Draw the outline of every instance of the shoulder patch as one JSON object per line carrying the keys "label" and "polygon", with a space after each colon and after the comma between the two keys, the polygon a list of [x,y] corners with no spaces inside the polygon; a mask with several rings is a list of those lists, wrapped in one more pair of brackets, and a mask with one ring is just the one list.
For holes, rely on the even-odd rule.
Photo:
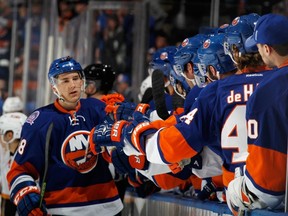
{"label": "shoulder patch", "polygon": [[39,111],[36,111],[34,112],[27,118],[25,122],[30,124],[30,125],[34,124],[34,122],[38,117],[40,113]]}

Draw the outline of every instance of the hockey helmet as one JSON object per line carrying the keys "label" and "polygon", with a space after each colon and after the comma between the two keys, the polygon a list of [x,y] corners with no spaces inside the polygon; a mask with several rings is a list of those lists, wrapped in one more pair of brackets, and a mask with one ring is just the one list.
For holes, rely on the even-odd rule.
{"label": "hockey helmet", "polygon": [[[184,72],[186,64],[190,62],[193,63],[192,61],[193,59],[197,54],[197,50],[203,43],[207,38],[209,36],[202,34],[198,34],[194,36],[189,38],[184,39],[174,56],[174,61],[173,68],[175,72],[176,73],[180,76],[184,76],[187,80],[188,79],[185,74]],[[192,80],[190,80],[194,83],[196,81]]]}
{"label": "hockey helmet", "polygon": [[[0,118],[0,132],[1,138],[3,143],[7,143],[8,144],[15,140],[16,139],[20,139],[21,135],[22,127],[25,122],[27,117],[25,114],[18,112],[10,112],[12,113],[7,113],[2,115]],[[3,140],[3,134],[4,136],[7,131],[12,131],[13,133],[13,137],[8,143]]]}
{"label": "hockey helmet", "polygon": [[245,49],[244,42],[245,44],[246,39],[252,35],[257,21],[260,17],[258,14],[252,13],[254,14],[245,15],[237,17],[233,20],[231,24],[227,29],[224,40],[224,45],[225,53],[229,55],[232,59],[233,58],[232,54],[232,50],[233,46],[236,46],[239,52],[243,54],[257,52],[258,50],[256,46],[251,48],[252,49]]}
{"label": "hockey helmet", "polygon": [[153,71],[157,69],[161,70],[164,74],[168,78],[171,70],[171,63],[173,60],[174,54],[176,53],[177,49],[177,47],[175,46],[168,46],[157,50],[154,54],[152,59],[149,65],[148,71],[149,75],[152,75]]}
{"label": "hockey helmet", "polygon": [[13,112],[19,112],[23,111],[24,107],[24,105],[21,99],[19,98],[21,97],[16,96],[14,97],[7,97],[3,104],[2,110],[3,108],[3,114]]}
{"label": "hockey helmet", "polygon": [[231,58],[227,55],[225,54],[223,45],[224,39],[225,34],[221,33],[222,34],[217,34],[209,37],[197,51],[197,54],[200,61],[200,65],[199,63],[200,68],[199,68],[204,74],[206,70],[207,71],[208,66],[213,66],[217,72],[217,73],[221,74],[232,71],[233,70],[237,68]]}
{"label": "hockey helmet", "polygon": [[207,82],[206,71],[200,70],[202,69],[201,67],[200,58],[199,60],[198,55],[196,55],[193,60],[193,64],[194,76],[195,81],[198,87],[201,88],[205,87],[207,84]]}
{"label": "hockey helmet", "polygon": [[90,64],[84,68],[84,73],[86,81],[94,81],[98,82],[97,85],[97,89],[101,91],[105,92],[105,94],[112,90],[115,79],[117,74],[110,65],[102,64]]}
{"label": "hockey helmet", "polygon": [[69,56],[67,56],[65,57],[59,58],[53,61],[50,66],[48,74],[48,78],[51,85],[55,85],[55,81],[54,79],[58,77],[61,74],[65,73],[78,71],[81,78],[84,78],[84,76],[82,68],[80,64],[76,60]]}

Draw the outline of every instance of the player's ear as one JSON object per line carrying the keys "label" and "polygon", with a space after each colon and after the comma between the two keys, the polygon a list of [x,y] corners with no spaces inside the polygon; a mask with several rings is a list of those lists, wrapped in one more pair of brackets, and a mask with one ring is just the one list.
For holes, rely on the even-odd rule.
{"label": "player's ear", "polygon": [[13,131],[7,131],[5,134],[5,141],[6,139],[8,143],[13,137]]}
{"label": "player's ear", "polygon": [[51,88],[54,94],[58,94],[57,88],[55,86],[51,85]]}

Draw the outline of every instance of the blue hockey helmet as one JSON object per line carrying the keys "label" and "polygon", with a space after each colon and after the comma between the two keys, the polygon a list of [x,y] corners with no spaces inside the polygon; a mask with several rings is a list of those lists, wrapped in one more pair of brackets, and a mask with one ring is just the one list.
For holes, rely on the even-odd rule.
{"label": "blue hockey helmet", "polygon": [[254,13],[253,14],[245,15],[237,17],[232,21],[231,25],[227,29],[224,41],[224,45],[225,53],[231,57],[234,62],[232,49],[236,46],[238,50],[241,54],[258,52],[258,50],[256,46],[251,48],[252,49],[245,49],[244,42],[245,44],[246,39],[252,35],[257,21],[260,17],[258,14]]}
{"label": "blue hockey helmet", "polygon": [[[188,83],[185,77],[176,73],[173,69],[172,69],[170,73],[170,78],[169,76],[171,86],[172,86],[175,92],[176,93],[184,99],[185,99],[187,95],[191,89],[191,88]],[[179,87],[181,86],[182,92],[179,91]]]}
{"label": "blue hockey helmet", "polygon": [[232,71],[233,70],[237,68],[231,58],[227,55],[225,54],[224,50],[223,45],[225,34],[221,33],[222,34],[217,34],[212,36],[204,42],[202,46],[197,50],[197,54],[200,61],[200,68],[201,66],[203,72],[207,71],[208,66],[213,66],[217,72],[217,73],[221,74]]}
{"label": "blue hockey helmet", "polygon": [[148,72],[150,76],[152,74],[154,70],[158,69],[162,71],[166,77],[169,77],[170,72],[172,67],[171,64],[173,60],[173,57],[176,51],[177,51],[177,47],[175,46],[168,46],[157,50],[154,54],[152,59],[149,63]]}
{"label": "blue hockey helmet", "polygon": [[76,60],[69,56],[67,56],[65,57],[59,58],[54,60],[51,64],[49,69],[48,76],[49,82],[53,85],[55,85],[55,81],[54,79],[58,77],[61,74],[71,72],[79,72],[80,77],[83,78],[85,77],[81,65]]}
{"label": "blue hockey helmet", "polygon": [[193,59],[197,54],[197,50],[209,36],[202,34],[198,34],[194,36],[189,38],[184,39],[174,56],[173,67],[174,72],[179,76],[182,76],[191,81],[194,83],[196,81],[188,79],[184,72],[185,71],[185,67],[190,61],[193,65]]}
{"label": "blue hockey helmet", "polygon": [[193,60],[193,64],[194,76],[195,81],[198,87],[202,88],[206,86],[207,85],[207,81],[206,70],[204,71],[202,70],[201,65],[200,58],[199,60],[198,55],[196,55]]}

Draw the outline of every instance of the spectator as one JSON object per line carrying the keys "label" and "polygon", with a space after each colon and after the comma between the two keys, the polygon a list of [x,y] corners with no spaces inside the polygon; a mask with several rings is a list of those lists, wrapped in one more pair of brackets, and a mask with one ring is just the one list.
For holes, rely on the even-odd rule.
{"label": "spectator", "polygon": [[122,73],[118,75],[116,79],[115,88],[116,92],[120,93],[121,94],[125,97],[126,101],[134,102],[132,101],[134,101],[132,93],[131,84],[130,78],[128,74],[124,74]]}

